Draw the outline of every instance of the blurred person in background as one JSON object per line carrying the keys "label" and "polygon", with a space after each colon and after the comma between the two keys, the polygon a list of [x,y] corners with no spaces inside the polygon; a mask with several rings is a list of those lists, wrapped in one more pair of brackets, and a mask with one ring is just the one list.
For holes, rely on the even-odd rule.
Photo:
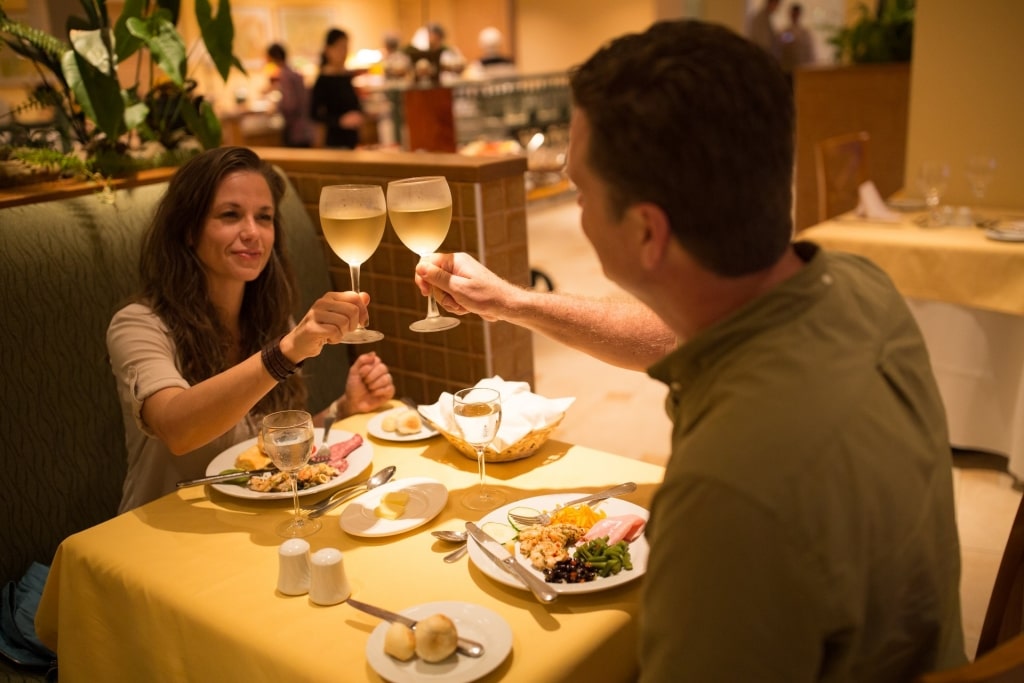
{"label": "blurred person in background", "polygon": [[672,453],[652,502],[646,533],[650,548],[639,613],[641,683],[726,681],[907,683],[924,673],[965,663],[960,607],[960,556],[953,495],[952,460],[944,411],[923,339],[906,303],[885,273],[866,259],[793,239],[791,210],[795,115],[791,91],[777,61],[761,48],[719,25],[673,20],[614,40],[569,74],[573,103],[567,171],[578,190],[581,225],[607,277],[637,299],[630,305],[535,291],[511,285],[465,254],[434,254],[417,264],[416,279],[423,294],[436,290],[445,309],[520,324],[627,367],[649,361],[648,373],[668,387],[665,408],[673,422]]}
{"label": "blurred person in background", "polygon": [[314,129],[310,114],[310,96],[302,76],[291,68],[287,62],[286,50],[280,43],[274,43],[267,48],[267,58],[274,68],[269,77],[270,86],[278,92],[277,110],[283,117],[285,124],[282,134],[284,147],[311,147],[314,137]]}
{"label": "blurred person in background", "polygon": [[748,16],[746,28],[746,35],[750,40],[764,49],[776,59],[780,59],[780,44],[779,37],[772,23],[772,17],[780,5],[780,0],[764,0],[764,4]]}
{"label": "blurred person in background", "polygon": [[800,66],[814,63],[816,59],[813,37],[810,32],[800,23],[803,12],[803,6],[799,3],[794,3],[788,9],[790,24],[779,36],[781,65],[792,85],[793,72]]}
{"label": "blurred person in background", "polygon": [[321,59],[320,71],[312,89],[311,100],[311,118],[323,126],[323,147],[353,149],[359,144],[361,126],[365,122],[361,103],[352,82],[353,74],[345,68],[350,44],[347,33],[340,29],[332,28],[327,33]]}
{"label": "blurred person in background", "polygon": [[412,62],[408,54],[401,49],[401,42],[399,37],[396,33],[390,32],[385,34],[383,44],[382,69],[386,81],[395,82],[405,82],[410,78],[412,69]]}

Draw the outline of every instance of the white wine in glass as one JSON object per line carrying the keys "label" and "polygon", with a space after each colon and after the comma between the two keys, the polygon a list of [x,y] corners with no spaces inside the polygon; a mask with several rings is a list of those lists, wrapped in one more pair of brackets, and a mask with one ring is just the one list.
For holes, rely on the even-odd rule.
{"label": "white wine in glass", "polygon": [[308,412],[299,410],[287,410],[269,414],[264,417],[261,425],[262,447],[264,451],[278,469],[288,474],[292,485],[293,503],[293,517],[279,524],[276,530],[279,535],[288,538],[303,537],[313,534],[321,528],[320,521],[302,516],[299,504],[296,473],[309,461],[314,441],[314,430],[311,416]]}
{"label": "white wine in glass", "polygon": [[505,497],[502,492],[485,484],[485,472],[486,450],[497,434],[501,421],[501,397],[498,391],[487,388],[473,387],[458,391],[453,398],[453,408],[454,418],[463,440],[473,447],[477,455],[479,479],[479,487],[463,496],[463,504],[473,510],[492,510],[505,502]]}
{"label": "white wine in glass", "polygon": [[[448,233],[452,215],[452,201],[450,189],[445,178],[441,176],[411,178],[389,182],[387,188],[387,200],[388,214],[396,233],[402,242],[422,259],[438,249]],[[426,317],[411,324],[410,329],[420,332],[434,332],[450,329],[460,324],[458,319],[440,315],[434,298],[431,294],[428,298],[428,311]]]}
{"label": "white wine in glass", "polygon": [[[360,292],[360,267],[376,250],[382,238],[386,222],[386,204],[382,188],[377,185],[349,185],[330,185],[322,188],[320,198],[320,218],[324,236],[334,252],[349,266],[353,291]],[[344,335],[341,341],[347,343],[365,343],[379,341],[384,335],[378,331],[366,329],[361,323],[356,329]]]}

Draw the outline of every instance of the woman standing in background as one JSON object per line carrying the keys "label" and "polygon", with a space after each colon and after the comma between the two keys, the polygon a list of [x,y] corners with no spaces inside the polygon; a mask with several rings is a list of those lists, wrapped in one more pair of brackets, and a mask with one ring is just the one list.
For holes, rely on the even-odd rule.
{"label": "woman standing in background", "polygon": [[359,98],[352,84],[352,74],[346,70],[345,63],[348,52],[348,34],[343,30],[332,28],[327,34],[321,58],[321,69],[313,88],[311,100],[311,115],[314,120],[324,125],[326,129],[323,139],[326,147],[354,149],[359,141],[359,131],[364,119]]}

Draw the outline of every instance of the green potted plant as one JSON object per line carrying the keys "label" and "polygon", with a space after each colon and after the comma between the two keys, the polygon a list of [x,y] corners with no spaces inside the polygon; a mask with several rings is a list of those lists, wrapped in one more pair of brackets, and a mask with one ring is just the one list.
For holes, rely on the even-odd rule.
{"label": "green potted plant", "polygon": [[858,64],[867,63],[910,62],[912,50],[915,0],[879,0],[878,11],[872,12],[863,2],[859,6],[859,17],[856,22],[837,31],[828,42],[835,47],[837,62]]}
{"label": "green potted plant", "polygon": [[[105,0],[80,0],[86,17],[71,17],[67,23],[67,41],[12,19],[0,8],[0,38],[6,46],[31,61],[42,82],[24,103],[7,114],[12,119],[24,109],[48,107],[56,111],[49,134],[18,135],[17,126],[10,126],[7,140],[0,141],[2,156],[95,178],[122,174],[143,167],[176,165],[199,150],[220,145],[222,129],[210,102],[195,92],[197,83],[189,77],[186,46],[177,29],[178,0],[127,0],[117,21],[111,27]],[[196,0],[195,9],[202,40],[221,78],[226,79],[232,67],[245,71],[232,50],[234,31],[228,0],[221,0],[215,16],[208,0]],[[138,59],[135,82],[123,88],[118,79],[118,66],[131,58]]]}

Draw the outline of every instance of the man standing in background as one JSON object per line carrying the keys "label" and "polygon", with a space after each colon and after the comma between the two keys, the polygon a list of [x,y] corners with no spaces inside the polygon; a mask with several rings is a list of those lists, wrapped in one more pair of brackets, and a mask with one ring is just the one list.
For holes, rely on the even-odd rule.
{"label": "man standing in background", "polygon": [[764,5],[748,17],[746,32],[750,40],[764,49],[778,59],[780,55],[780,42],[771,20],[772,16],[778,9],[781,0],[765,0]]}

